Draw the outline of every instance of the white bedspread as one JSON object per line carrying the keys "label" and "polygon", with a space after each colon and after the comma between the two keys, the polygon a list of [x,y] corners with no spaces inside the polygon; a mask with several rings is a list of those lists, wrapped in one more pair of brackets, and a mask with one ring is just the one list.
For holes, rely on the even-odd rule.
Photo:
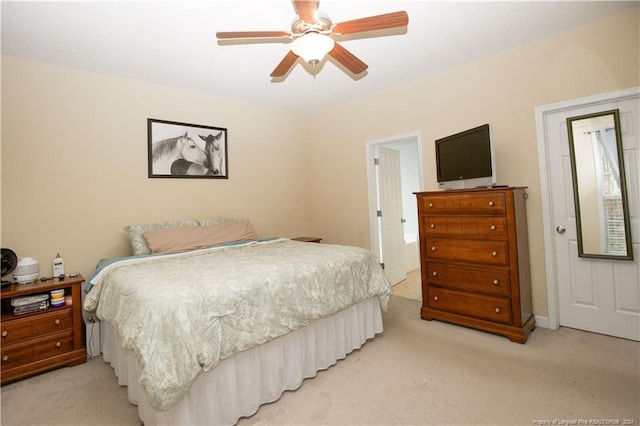
{"label": "white bedspread", "polygon": [[85,310],[96,311],[99,318],[112,324],[122,338],[123,347],[134,352],[142,369],[140,383],[151,405],[160,410],[170,407],[182,398],[199,372],[209,370],[223,359],[304,326],[319,318],[326,317],[373,296],[379,296],[384,309],[388,303],[392,290],[376,258],[367,250],[355,247],[296,242],[288,239],[279,239],[266,242],[253,242],[236,246],[220,247],[184,253],[119,261],[104,268],[92,281],[94,286],[85,299]]}

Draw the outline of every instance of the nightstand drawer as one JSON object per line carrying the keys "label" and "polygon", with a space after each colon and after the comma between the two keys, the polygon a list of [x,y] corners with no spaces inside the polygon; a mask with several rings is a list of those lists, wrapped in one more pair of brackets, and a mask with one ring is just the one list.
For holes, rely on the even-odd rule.
{"label": "nightstand drawer", "polygon": [[2,323],[2,345],[5,345],[52,333],[71,329],[73,322],[71,308],[55,308],[35,316],[28,315],[23,318],[19,318],[13,321],[6,321]]}
{"label": "nightstand drawer", "polygon": [[1,366],[2,370],[26,364],[32,361],[33,357],[33,343],[25,343],[7,347],[3,346],[1,351],[0,358]]}
{"label": "nightstand drawer", "polygon": [[54,332],[60,332],[71,328],[73,324],[72,309],[70,308],[55,308],[52,312],[40,315],[36,318],[33,319],[33,336],[39,336]]}
{"label": "nightstand drawer", "polygon": [[32,322],[31,318],[27,317],[8,322],[9,321],[2,322],[1,341],[3,346],[7,344],[18,342],[30,338],[32,335]]}
{"label": "nightstand drawer", "polygon": [[509,296],[511,292],[510,287],[510,278],[508,270],[494,270],[457,267],[436,263],[427,263],[426,278],[429,285],[443,286],[458,290],[477,292],[487,294],[491,294]]}
{"label": "nightstand drawer", "polygon": [[428,292],[428,304],[430,308],[434,309],[496,322],[507,324],[511,323],[512,319],[510,300],[506,298],[487,296],[439,288],[429,287]]}
{"label": "nightstand drawer", "polygon": [[2,347],[0,358],[2,369],[12,368],[68,352],[73,349],[73,332],[70,331],[57,334],[12,345],[7,345]]}
{"label": "nightstand drawer", "polygon": [[38,360],[65,353],[71,351],[73,348],[73,332],[69,330],[69,332],[57,334],[40,339],[33,344],[33,359]]}

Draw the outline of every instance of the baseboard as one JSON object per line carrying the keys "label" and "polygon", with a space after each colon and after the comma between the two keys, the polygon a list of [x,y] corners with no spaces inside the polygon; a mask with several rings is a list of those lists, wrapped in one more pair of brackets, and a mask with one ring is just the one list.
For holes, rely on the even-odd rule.
{"label": "baseboard", "polygon": [[549,324],[548,317],[536,315],[535,315],[536,327],[546,328],[549,328]]}

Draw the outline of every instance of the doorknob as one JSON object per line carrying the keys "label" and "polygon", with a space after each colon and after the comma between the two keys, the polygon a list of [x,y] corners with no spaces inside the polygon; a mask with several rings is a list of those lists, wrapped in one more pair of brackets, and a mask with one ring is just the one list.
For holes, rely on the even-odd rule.
{"label": "doorknob", "polygon": [[560,225],[556,227],[556,232],[560,234],[561,234],[565,233],[566,229],[562,226]]}

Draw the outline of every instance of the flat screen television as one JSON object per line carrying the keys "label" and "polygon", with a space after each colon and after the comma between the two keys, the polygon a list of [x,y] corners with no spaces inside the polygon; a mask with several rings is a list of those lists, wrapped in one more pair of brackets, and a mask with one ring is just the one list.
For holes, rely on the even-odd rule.
{"label": "flat screen television", "polygon": [[491,138],[491,130],[488,123],[480,126],[439,139],[435,141],[437,176],[438,185],[442,189],[456,189],[492,186],[496,184],[496,175],[494,153]]}

